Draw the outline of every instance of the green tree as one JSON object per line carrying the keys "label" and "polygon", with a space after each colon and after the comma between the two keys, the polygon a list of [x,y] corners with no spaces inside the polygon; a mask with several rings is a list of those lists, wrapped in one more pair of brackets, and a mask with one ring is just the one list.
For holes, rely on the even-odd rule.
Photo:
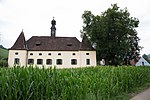
{"label": "green tree", "polygon": [[97,53],[97,60],[105,59],[106,63],[107,64],[112,65],[116,65],[129,64],[129,60],[134,59],[136,59],[140,52],[141,48],[138,43],[140,39],[139,38],[137,35],[137,31],[134,29],[138,27],[139,21],[137,18],[130,17],[130,13],[128,12],[127,8],[123,9],[118,9],[120,8],[116,5],[118,4],[114,4],[104,12],[101,13],[101,15],[93,15],[91,11],[85,11],[83,15],[82,14],[83,22],[83,30],[81,30],[81,35],[86,35],[89,39],[96,49]]}

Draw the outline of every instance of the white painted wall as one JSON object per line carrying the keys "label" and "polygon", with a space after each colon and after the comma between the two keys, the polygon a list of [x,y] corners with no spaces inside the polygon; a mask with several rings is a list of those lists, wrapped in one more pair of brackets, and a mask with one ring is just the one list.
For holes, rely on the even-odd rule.
{"label": "white painted wall", "polygon": [[[36,66],[40,67],[45,66],[47,68],[51,66],[53,67],[56,66],[58,68],[74,68],[81,67],[92,66],[96,66],[96,51],[30,51],[26,52],[25,50],[10,50],[9,53],[9,61],[8,59],[9,66],[13,66],[14,62],[14,58],[16,58],[16,57],[20,58],[21,66],[26,66],[24,65],[28,64],[28,59],[34,59],[34,65],[32,66]],[[63,60],[63,64],[61,65],[57,65],[56,62],[57,59],[61,59]],[[37,65],[37,59],[43,59],[43,65]],[[46,59],[52,59],[52,65],[46,65]],[[77,63],[76,65],[72,65],[71,63],[71,59],[77,59]],[[90,65],[86,65],[86,59],[90,59]],[[18,55],[15,55],[15,52],[18,52]],[[30,53],[33,53],[33,55],[30,55]],[[42,55],[39,55],[39,53],[42,53]],[[58,55],[58,53],[61,53],[61,55]],[[89,55],[86,55],[86,53],[89,53]],[[47,55],[50,53],[51,53],[51,55]],[[26,59],[26,54],[28,55]],[[75,53],[75,55],[72,54]]]}
{"label": "white painted wall", "polygon": [[[62,68],[66,67],[64,68],[73,67],[79,67],[80,65],[80,63],[78,59],[79,59],[79,52],[77,51],[29,51],[28,54],[28,59],[34,59],[34,66],[37,66],[35,65],[39,66],[43,66],[42,65],[37,65],[37,59],[43,59],[43,65],[47,68],[51,66],[54,66],[52,67],[57,66],[58,68]],[[76,59],[78,60],[77,65],[71,65],[71,59]],[[63,64],[61,65],[57,65],[56,62],[57,59],[61,59],[63,60]],[[52,59],[52,65],[46,65],[46,59]],[[33,53],[33,55],[30,55],[30,53]],[[42,55],[39,55],[39,53],[42,53]],[[58,55],[58,53],[61,53],[61,55]],[[51,55],[47,55],[50,53],[51,53]],[[72,55],[74,53],[77,55]]]}
{"label": "white painted wall", "polygon": [[[96,51],[79,51],[80,55],[80,63],[81,61],[80,65],[81,67],[92,66],[96,66]],[[90,59],[90,64],[88,65],[86,65],[86,59]],[[86,53],[89,53],[89,55],[86,55]]]}
{"label": "white painted wall", "polygon": [[142,57],[141,57],[138,62],[137,62],[135,66],[150,66],[150,64]]}
{"label": "white painted wall", "polygon": [[[18,65],[22,66],[26,66],[27,62],[26,64],[27,56],[27,51],[25,50],[9,50],[8,61],[8,65],[11,67],[15,66],[14,65],[14,60],[15,58],[19,58],[20,59],[20,63]],[[18,53],[18,55],[14,54],[17,53]]]}

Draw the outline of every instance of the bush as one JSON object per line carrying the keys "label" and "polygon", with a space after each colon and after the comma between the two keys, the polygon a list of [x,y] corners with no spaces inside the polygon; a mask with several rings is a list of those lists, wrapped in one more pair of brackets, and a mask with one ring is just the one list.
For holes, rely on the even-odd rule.
{"label": "bush", "polygon": [[8,64],[7,60],[0,60],[0,67],[7,67],[8,65]]}

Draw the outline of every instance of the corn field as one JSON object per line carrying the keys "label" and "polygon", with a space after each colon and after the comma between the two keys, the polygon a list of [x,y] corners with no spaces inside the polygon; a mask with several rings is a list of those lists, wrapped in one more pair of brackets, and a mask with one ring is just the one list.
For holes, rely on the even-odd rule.
{"label": "corn field", "polygon": [[31,67],[25,68],[16,67],[12,68],[0,68],[0,100],[117,100],[122,100],[126,99],[121,95],[131,93],[135,88],[142,86],[143,84],[150,83],[150,67],[124,67],[126,66],[118,67],[114,67],[110,66],[104,67],[95,67],[80,68],[74,69],[58,69],[54,68],[44,69],[35,68]]}

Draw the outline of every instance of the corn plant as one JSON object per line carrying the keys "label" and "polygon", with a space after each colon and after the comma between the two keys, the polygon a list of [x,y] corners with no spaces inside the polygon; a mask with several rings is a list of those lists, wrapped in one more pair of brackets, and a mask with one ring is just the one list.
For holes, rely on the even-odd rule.
{"label": "corn plant", "polygon": [[16,66],[12,68],[0,68],[0,100],[104,100],[128,99],[121,95],[127,94],[131,92],[136,88],[148,83],[150,83],[150,67],[140,67],[124,66],[116,67],[110,66],[100,67],[102,66],[93,67],[70,69],[58,69],[54,68],[44,69],[45,68],[40,69],[37,67],[22,67]]}

